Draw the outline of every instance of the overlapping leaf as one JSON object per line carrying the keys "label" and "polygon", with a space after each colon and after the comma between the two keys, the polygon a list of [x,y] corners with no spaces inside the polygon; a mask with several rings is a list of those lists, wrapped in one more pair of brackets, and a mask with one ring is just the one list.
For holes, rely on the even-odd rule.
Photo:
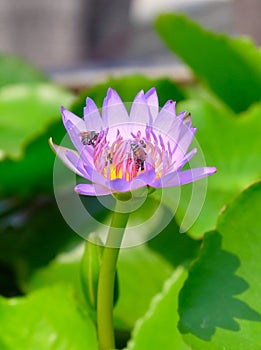
{"label": "overlapping leaf", "polygon": [[190,348],[184,341],[177,327],[179,318],[178,311],[178,296],[187,274],[183,269],[179,269],[174,272],[174,274],[165,282],[163,291],[154,297],[149,308],[144,317],[139,320],[135,325],[131,340],[129,341],[127,349],[130,350],[142,350],[146,349],[155,350],[162,349],[167,350],[171,350],[175,349],[180,350],[189,350]]}

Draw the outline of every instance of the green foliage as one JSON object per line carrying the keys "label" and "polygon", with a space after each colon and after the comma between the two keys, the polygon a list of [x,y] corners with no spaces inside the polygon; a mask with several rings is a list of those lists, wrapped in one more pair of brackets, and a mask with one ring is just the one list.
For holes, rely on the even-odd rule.
{"label": "green foliage", "polygon": [[76,115],[83,116],[83,107],[85,106],[85,102],[86,96],[90,97],[94,100],[98,107],[101,107],[108,88],[111,87],[117,91],[118,91],[122,99],[126,104],[131,103],[138,92],[143,89],[146,93],[151,87],[155,87],[157,90],[160,106],[162,106],[169,99],[175,99],[176,101],[180,101],[185,98],[185,96],[181,88],[174,82],[168,79],[150,79],[140,75],[134,75],[132,76],[128,76],[116,79],[112,78],[108,79],[105,83],[97,85],[83,92],[78,100],[73,104],[72,109]]}
{"label": "green foliage", "polygon": [[57,253],[74,243],[80,242],[80,238],[72,232],[63,219],[60,214],[54,199],[48,196],[43,196],[29,202],[17,202],[14,198],[12,204],[0,218],[0,262],[6,266],[10,267],[16,272],[18,288],[22,289],[26,288],[23,282],[34,270],[45,265],[57,255]]}
{"label": "green foliage", "polygon": [[34,84],[30,85],[23,84],[4,87],[0,89],[0,111],[1,117],[0,128],[1,132],[0,147],[3,153],[1,157],[8,157],[14,159],[22,158],[24,146],[41,134],[45,131],[47,126],[53,121],[58,119],[60,107],[61,103],[68,104],[72,102],[72,94],[63,89],[51,84]]}
{"label": "green foliage", "polygon": [[240,112],[246,110],[251,104],[260,100],[261,96],[261,53],[249,39],[232,39],[225,35],[216,34],[207,31],[202,28],[196,23],[183,16],[175,14],[160,15],[156,22],[156,27],[158,32],[167,45],[193,70],[197,77],[203,80],[217,96],[236,112]]}
{"label": "green foliage", "polygon": [[81,277],[82,287],[86,302],[89,304],[90,308],[97,310],[97,300],[98,282],[100,267],[102,259],[103,250],[103,246],[100,245],[99,237],[93,237],[94,241],[98,243],[94,244],[86,240],[84,252],[81,262]]}
{"label": "green foliage", "polygon": [[[260,117],[261,109],[261,104],[256,104],[246,112],[242,113],[238,118],[232,113],[220,105],[216,106],[208,102],[204,102],[195,100],[189,100],[181,103],[178,108],[183,109],[185,106],[192,113],[193,119],[193,123],[197,128],[196,138],[203,152],[207,165],[215,165],[217,168],[217,173],[209,178],[206,199],[199,217],[193,226],[189,230],[192,235],[197,237],[203,234],[207,231],[215,227],[218,214],[224,205],[230,201],[242,190],[249,184],[259,179],[261,174],[261,165],[260,161],[261,153],[261,139],[257,136],[261,128],[261,121]],[[188,204],[191,197],[192,185],[186,185],[181,188],[182,193],[177,216],[178,223],[181,223],[184,216],[187,211]],[[204,182],[198,182],[196,186],[205,186]],[[175,191],[174,188],[169,191]]]}
{"label": "green foliage", "polygon": [[44,82],[48,80],[46,75],[41,71],[37,69],[23,59],[10,55],[5,54],[1,54],[0,57],[0,88],[9,85],[21,83],[37,83]]}
{"label": "green foliage", "polygon": [[211,349],[216,350],[226,347],[232,350],[259,349],[261,344],[261,304],[260,300],[261,286],[259,269],[261,262],[260,252],[261,236],[261,222],[257,219],[260,211],[261,189],[261,183],[259,182],[243,192],[235,201],[230,204],[220,216],[217,227],[217,231],[207,234],[204,239],[204,246],[199,258],[190,269],[188,280],[186,281],[180,296],[180,330],[185,334],[185,340],[195,350]]}
{"label": "green foliage", "polygon": [[[171,275],[173,268],[163,257],[153,252],[145,246],[140,246],[133,248],[123,249],[120,254],[118,266],[119,290],[120,291],[119,298],[115,308],[115,319],[116,327],[120,329],[130,330],[137,319],[144,315],[152,297],[157,293],[161,291],[164,280]],[[83,250],[79,247],[69,252],[61,254],[50,264],[34,273],[26,284],[27,291],[31,291],[40,289],[47,285],[54,285],[58,283],[62,283],[65,289],[74,290],[78,298],[84,303],[84,297],[82,293],[80,270],[80,263]],[[88,302],[86,306],[90,311]],[[146,288],[141,288],[141,286],[146,286]]]}
{"label": "green foliage", "polygon": [[29,350],[33,349],[44,350],[48,349],[59,350],[65,349],[80,350],[84,349],[98,350],[95,328],[88,316],[77,302],[72,295],[59,286],[52,288],[46,288],[33,293],[27,297],[8,299],[0,298],[0,315],[1,332],[0,339],[1,349],[10,350],[20,349]]}
{"label": "green foliage", "polygon": [[129,350],[141,350],[145,349],[156,350],[160,349],[169,350],[177,349],[180,350],[188,350],[191,348],[186,345],[177,327],[179,318],[178,311],[178,295],[186,277],[186,272],[181,269],[177,269],[174,273],[165,283],[162,292],[154,297],[146,314],[135,325],[132,336],[127,348]]}

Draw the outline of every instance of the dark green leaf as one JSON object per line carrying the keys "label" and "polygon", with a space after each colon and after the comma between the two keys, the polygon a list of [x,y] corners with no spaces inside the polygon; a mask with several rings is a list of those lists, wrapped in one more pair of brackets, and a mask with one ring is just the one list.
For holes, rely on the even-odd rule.
{"label": "dark green leaf", "polygon": [[19,282],[23,283],[30,273],[36,269],[47,264],[51,260],[63,249],[70,244],[79,242],[80,238],[73,232],[65,222],[62,217],[53,198],[45,197],[40,197],[29,203],[18,203],[22,206],[17,208],[16,207],[3,215],[0,220],[0,244],[1,248],[0,253],[0,262],[13,268],[16,272]]}
{"label": "dark green leaf", "polygon": [[245,191],[221,214],[217,227],[218,232],[213,232],[205,236],[203,249],[199,259],[191,268],[188,279],[185,284],[180,296],[180,309],[181,317],[180,328],[185,334],[186,341],[196,350],[212,349],[217,350],[224,348],[232,350],[259,349],[261,344],[261,304],[260,295],[261,291],[260,270],[261,259],[260,254],[261,234],[261,222],[257,219],[260,215],[261,183],[257,183]]}
{"label": "dark green leaf", "polygon": [[201,241],[192,239],[191,237],[184,233],[180,233],[179,228],[176,223],[174,219],[172,219],[165,229],[147,243],[150,248],[156,252],[160,254],[169,262],[175,267],[178,267],[179,265],[183,265],[187,266],[193,259],[195,259],[198,253]]}

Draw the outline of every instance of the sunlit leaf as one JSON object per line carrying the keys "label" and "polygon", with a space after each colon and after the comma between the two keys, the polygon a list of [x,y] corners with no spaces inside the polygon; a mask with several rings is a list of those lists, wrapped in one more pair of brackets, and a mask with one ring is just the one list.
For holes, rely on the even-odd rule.
{"label": "sunlit leaf", "polygon": [[166,43],[184,62],[190,66],[197,76],[207,83],[210,88],[229,106],[236,112],[244,111],[253,103],[261,100],[261,52],[250,40],[245,38],[239,39],[232,39],[223,34],[217,34],[206,31],[196,23],[183,16],[175,14],[160,15],[156,22],[156,27],[160,35]]}
{"label": "sunlit leaf", "polygon": [[76,350],[89,349],[93,350],[98,349],[95,327],[87,314],[81,308],[72,295],[60,287],[42,289],[36,292],[27,297],[8,299],[0,298],[0,322],[1,328],[0,343],[4,344],[3,349],[10,350],[19,349],[28,350],[35,349],[42,350],[51,349],[55,350],[68,349]]}
{"label": "sunlit leaf", "polygon": [[127,349],[130,350],[142,350],[146,349],[155,350],[162,349],[167,350],[171,350],[175,349],[180,350],[188,350],[191,348],[186,345],[177,327],[179,318],[178,311],[178,298],[181,287],[182,287],[187,274],[181,269],[177,269],[174,273],[165,283],[164,286],[163,291],[155,296],[152,301],[149,308],[144,317],[137,321],[133,331],[131,340],[129,341]]}

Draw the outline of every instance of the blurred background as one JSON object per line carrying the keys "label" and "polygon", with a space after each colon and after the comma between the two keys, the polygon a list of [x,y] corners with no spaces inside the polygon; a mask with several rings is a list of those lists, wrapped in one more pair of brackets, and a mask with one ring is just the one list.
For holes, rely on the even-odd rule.
{"label": "blurred background", "polygon": [[55,79],[66,85],[75,83],[80,84],[84,81],[90,84],[102,78],[103,75],[117,67],[121,67],[121,71],[131,68],[131,74],[135,69],[143,71],[153,67],[154,72],[158,69],[160,75],[169,69],[169,65],[177,64],[179,60],[173,61],[173,56],[158,37],[153,28],[154,18],[160,13],[166,11],[172,11],[185,13],[211,30],[233,34],[246,34],[252,36],[256,43],[261,44],[260,20],[261,6],[261,0],[58,0],[54,1],[50,0],[0,0],[0,51],[21,56],[37,66],[48,71]]}

